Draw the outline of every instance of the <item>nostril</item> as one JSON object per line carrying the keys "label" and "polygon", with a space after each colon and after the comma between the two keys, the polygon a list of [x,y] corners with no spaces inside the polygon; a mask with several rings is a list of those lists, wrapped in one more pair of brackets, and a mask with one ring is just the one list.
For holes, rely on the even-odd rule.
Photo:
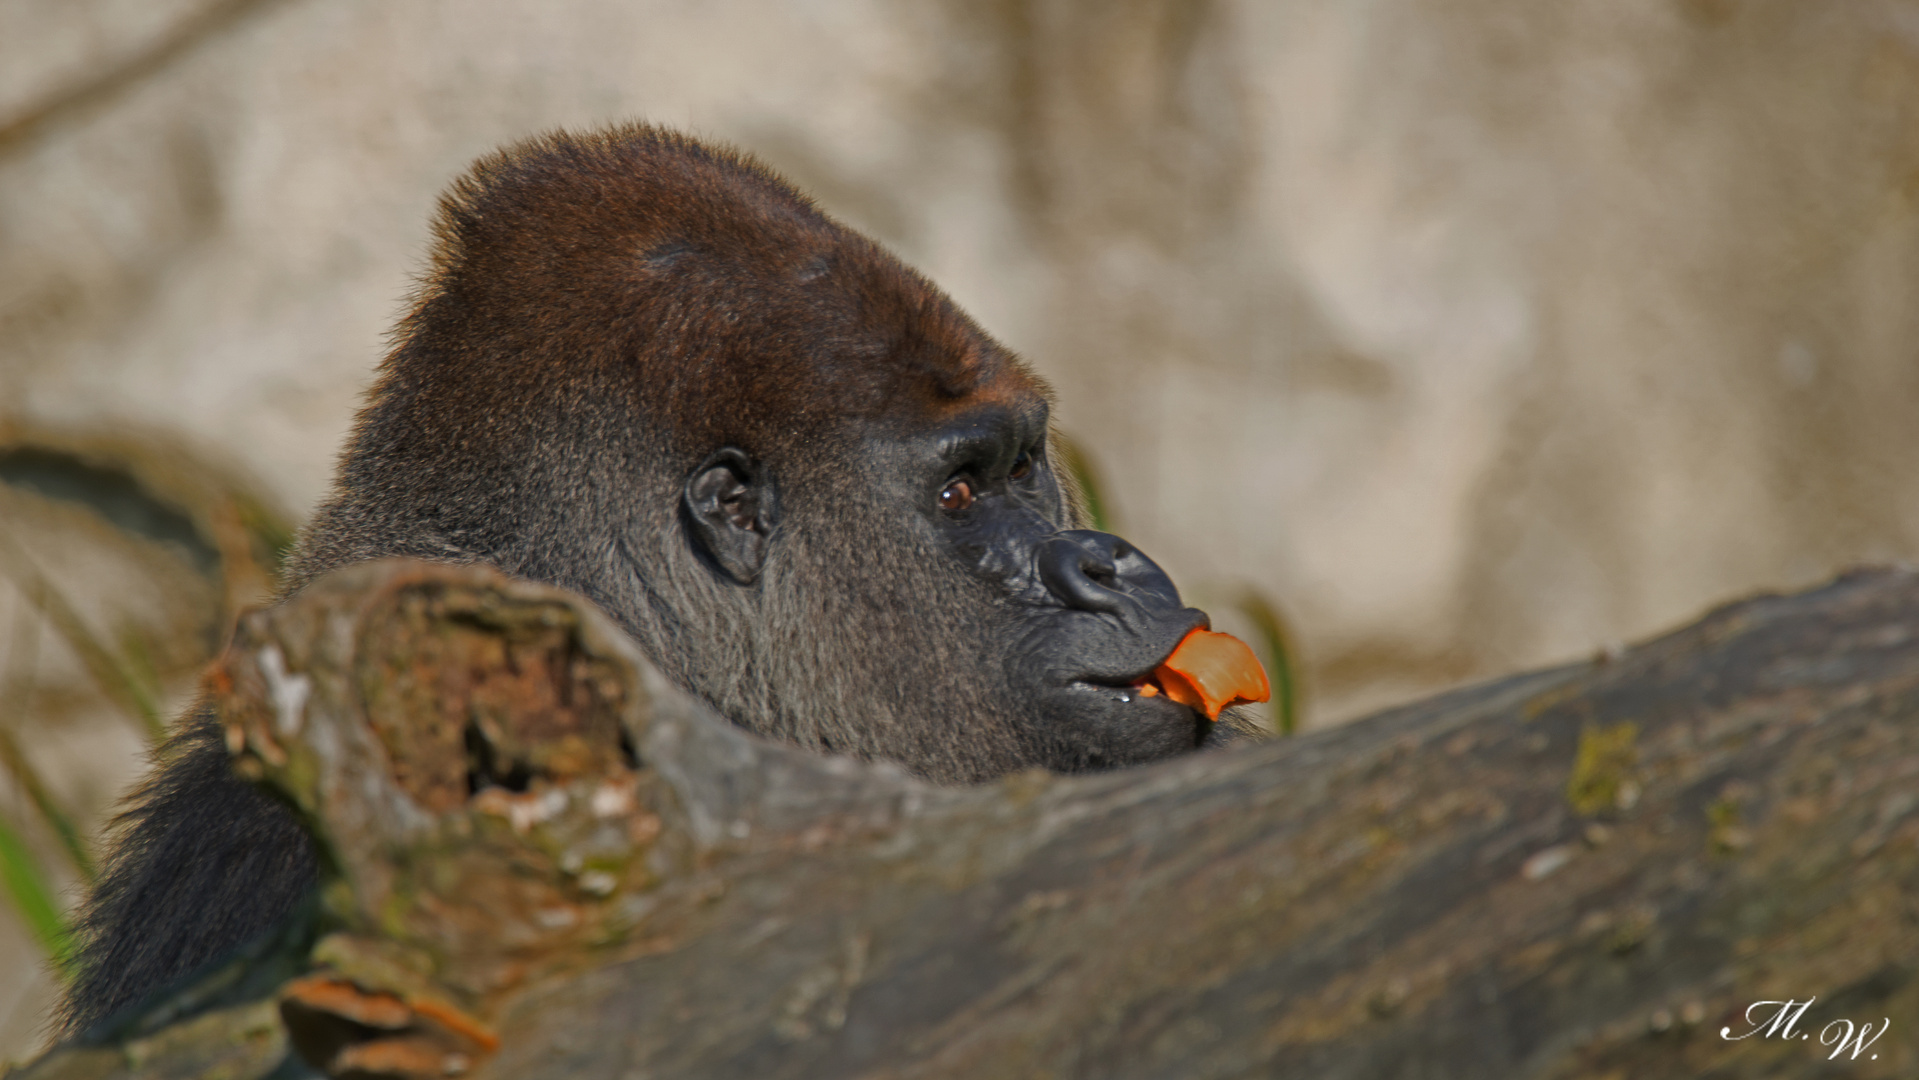
{"label": "nostril", "polygon": [[1038,551],[1036,568],[1041,581],[1052,597],[1071,609],[1108,612],[1117,611],[1124,601],[1123,578],[1119,563],[1110,557],[1107,545],[1086,542],[1089,534],[1060,533],[1047,540]]}
{"label": "nostril", "polygon": [[1147,606],[1156,610],[1180,605],[1177,591],[1160,568],[1134,546],[1112,535],[1085,530],[1070,530],[1053,534],[1036,545],[1033,568],[1039,583],[1054,601],[1069,609],[1117,614]]}

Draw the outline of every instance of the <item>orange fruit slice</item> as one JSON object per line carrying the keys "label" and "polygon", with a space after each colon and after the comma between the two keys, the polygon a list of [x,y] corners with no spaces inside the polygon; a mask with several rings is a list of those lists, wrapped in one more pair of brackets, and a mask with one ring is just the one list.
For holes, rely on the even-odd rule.
{"label": "orange fruit slice", "polygon": [[[1268,677],[1250,647],[1231,635],[1200,629],[1192,630],[1166,660],[1154,670],[1152,678],[1168,697],[1216,720],[1222,710],[1236,704],[1268,701],[1271,693]],[[1152,696],[1150,685],[1141,689],[1142,696]]]}

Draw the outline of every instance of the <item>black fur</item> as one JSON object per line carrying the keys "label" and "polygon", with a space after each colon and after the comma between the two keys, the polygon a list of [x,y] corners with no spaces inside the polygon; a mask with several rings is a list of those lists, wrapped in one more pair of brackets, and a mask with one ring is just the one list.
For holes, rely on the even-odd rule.
{"label": "black fur", "polygon": [[[552,135],[483,159],[442,201],[435,260],[342,457],[337,488],[309,527],[289,570],[288,591],[348,562],[392,555],[493,564],[514,575],[579,591],[605,608],[675,680],[748,729],[822,750],[896,762],[936,782],[971,782],[1034,764],[1070,772],[1183,753],[1228,731],[1161,697],[1150,701],[1127,692],[1205,615],[1182,607],[1169,580],[1123,540],[1082,530],[1048,456],[1046,388],[931,285],[748,159],[652,127],[630,126],[590,135]],[[81,1029],[260,932],[312,886],[314,856],[285,811],[231,777],[206,717],[195,717],[135,811],[89,911],[87,945],[69,1023]]]}
{"label": "black fur", "polygon": [[84,943],[82,976],[73,989],[65,1020],[70,1031],[83,1032],[178,979],[216,963],[240,945],[271,929],[309,893],[318,870],[313,845],[286,807],[233,773],[218,724],[207,710],[190,712],[157,756],[156,770],[134,796],[131,809],[116,823],[121,837],[93,889],[79,929]]}

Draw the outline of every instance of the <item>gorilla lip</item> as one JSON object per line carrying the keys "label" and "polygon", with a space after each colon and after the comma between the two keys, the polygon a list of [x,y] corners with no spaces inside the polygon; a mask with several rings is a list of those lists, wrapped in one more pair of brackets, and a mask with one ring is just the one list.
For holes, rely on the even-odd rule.
{"label": "gorilla lip", "polygon": [[1216,720],[1224,709],[1238,704],[1264,702],[1270,699],[1270,685],[1267,675],[1248,645],[1231,635],[1198,628],[1189,632],[1171,654],[1136,685],[1141,698],[1161,695],[1204,714],[1210,720]]}

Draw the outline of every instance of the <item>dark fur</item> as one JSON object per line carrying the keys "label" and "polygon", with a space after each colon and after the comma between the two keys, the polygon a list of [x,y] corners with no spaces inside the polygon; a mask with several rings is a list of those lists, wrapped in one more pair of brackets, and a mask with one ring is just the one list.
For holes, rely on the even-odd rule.
{"label": "dark fur", "polygon": [[[652,127],[630,126],[594,135],[545,137],[484,159],[442,199],[433,264],[342,458],[337,489],[310,526],[290,567],[288,591],[348,562],[393,555],[493,564],[514,575],[580,591],[611,613],[671,677],[747,728],[817,749],[896,761],[937,782],[974,781],[1035,763],[1087,768],[1103,762],[1036,724],[1005,672],[1021,618],[987,582],[932,549],[873,483],[872,438],[923,431],[965,403],[997,399],[1043,409],[1044,387],[928,283],[749,160]],[[80,1030],[263,930],[311,885],[314,857],[284,811],[233,778],[205,717],[195,717],[143,799],[88,912],[84,973],[73,996],[69,1025]],[[706,456],[722,445],[741,448],[778,482],[778,522],[762,572],[747,587],[727,578],[688,538],[681,488]],[[1038,495],[1059,528],[1066,501],[1050,470]]]}
{"label": "dark fur", "polygon": [[132,807],[115,825],[120,837],[90,896],[79,928],[83,942],[81,975],[72,989],[63,1019],[69,1032],[84,1032],[152,992],[231,953],[234,948],[275,927],[311,889],[318,869],[314,849],[302,827],[283,805],[233,774],[218,724],[203,707],[189,714],[157,756],[155,773],[134,795]]}

